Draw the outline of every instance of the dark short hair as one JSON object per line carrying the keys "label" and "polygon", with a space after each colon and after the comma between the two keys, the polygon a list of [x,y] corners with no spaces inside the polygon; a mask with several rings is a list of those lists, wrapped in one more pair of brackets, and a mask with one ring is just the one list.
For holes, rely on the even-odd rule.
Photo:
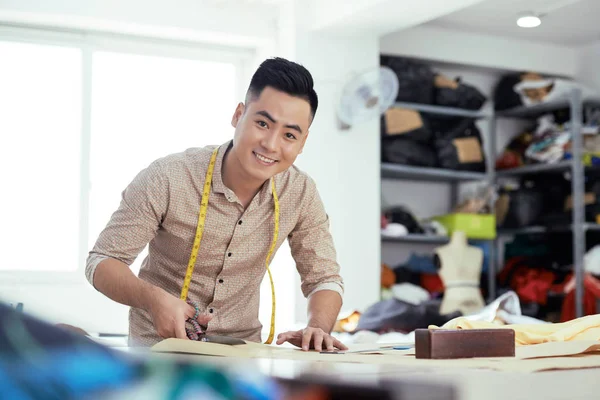
{"label": "dark short hair", "polygon": [[296,97],[303,98],[309,102],[311,110],[311,117],[314,118],[318,105],[318,98],[313,86],[314,84],[312,76],[308,70],[303,66],[297,63],[282,58],[276,57],[263,61],[252,77],[246,96],[246,103],[259,97],[265,87],[269,87]]}

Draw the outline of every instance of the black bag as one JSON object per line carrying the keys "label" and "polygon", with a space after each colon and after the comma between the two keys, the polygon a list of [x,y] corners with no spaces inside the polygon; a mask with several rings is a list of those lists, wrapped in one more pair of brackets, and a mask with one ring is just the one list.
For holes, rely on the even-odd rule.
{"label": "black bag", "polygon": [[382,161],[392,163],[408,165],[428,167],[436,167],[436,155],[434,150],[430,144],[426,144],[413,140],[404,138],[401,136],[382,140],[381,147],[382,157]]}
{"label": "black bag", "polygon": [[458,84],[457,88],[455,89],[447,87],[437,87],[435,91],[435,101],[437,105],[451,107],[473,110],[479,110],[483,105],[487,99],[478,89],[473,86],[467,84],[461,83],[460,78],[456,80]]}
{"label": "black bag", "polygon": [[401,138],[405,140],[410,140],[424,144],[430,145],[433,137],[432,132],[426,121],[418,111],[396,108],[392,108],[383,113],[380,119],[380,126],[382,139],[392,139]]}
{"label": "black bag", "polygon": [[430,119],[429,122],[434,134],[434,145],[439,167],[448,169],[481,172],[485,172],[486,168],[485,163],[485,154],[480,132],[472,119],[468,118],[446,118],[444,119]]}
{"label": "black bag", "polygon": [[520,95],[514,91],[514,86],[520,82],[521,82],[521,73],[506,74],[500,79],[495,88],[493,96],[494,102],[494,107],[496,111],[500,111],[518,107],[523,105]]}
{"label": "black bag", "polygon": [[398,94],[396,100],[399,102],[407,102],[427,104],[433,104],[434,96],[434,72],[428,65],[403,57],[380,55],[380,65],[389,67],[393,70],[398,78],[399,84]]}
{"label": "black bag", "polygon": [[538,188],[521,188],[516,190],[507,192],[509,199],[507,215],[501,227],[511,229],[521,228],[537,224],[542,216],[544,195]]}
{"label": "black bag", "polygon": [[398,331],[408,333],[420,328],[424,329],[431,325],[441,326],[452,319],[463,315],[459,310],[442,316],[439,312],[439,301],[427,301],[418,305],[414,305],[394,298],[378,302],[367,308],[360,318],[356,328],[355,332],[363,330],[381,332]]}
{"label": "black bag", "polygon": [[395,206],[391,208],[384,211],[386,217],[390,223],[397,223],[402,225],[406,227],[408,232],[412,234],[423,234],[425,233],[423,229],[419,223],[416,218],[410,211],[410,210],[403,206]]}

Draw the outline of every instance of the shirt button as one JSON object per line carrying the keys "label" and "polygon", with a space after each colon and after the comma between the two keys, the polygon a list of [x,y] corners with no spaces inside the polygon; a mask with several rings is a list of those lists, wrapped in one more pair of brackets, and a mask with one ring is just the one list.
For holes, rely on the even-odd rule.
{"label": "shirt button", "polygon": [[209,312],[212,313],[214,313],[212,312],[214,311],[212,307],[210,310],[209,308]]}
{"label": "shirt button", "polygon": [[232,255],[232,254],[230,251],[228,254],[228,257],[231,257]]}
{"label": "shirt button", "polygon": [[223,279],[219,279],[218,282],[220,283],[224,283],[224,280]]}
{"label": "shirt button", "polygon": [[241,225],[242,224],[242,220],[239,220],[238,224]]}

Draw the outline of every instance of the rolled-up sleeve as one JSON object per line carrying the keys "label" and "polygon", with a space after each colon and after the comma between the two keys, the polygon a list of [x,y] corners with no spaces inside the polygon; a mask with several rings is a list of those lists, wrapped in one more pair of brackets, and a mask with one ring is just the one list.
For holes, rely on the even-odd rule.
{"label": "rolled-up sleeve", "polygon": [[329,230],[329,218],[325,210],[314,181],[308,177],[302,202],[302,211],[295,227],[289,235],[288,239],[292,255],[301,278],[301,288],[305,297],[309,297],[314,293],[321,290],[330,290],[338,292],[343,299],[344,286],[332,237]]}
{"label": "rolled-up sleeve", "polygon": [[168,207],[169,195],[168,181],[161,167],[160,160],[157,160],[141,171],[125,189],[122,193],[121,201],[118,208],[112,215],[107,225],[101,232],[87,258],[85,273],[87,279],[93,287],[94,273],[97,265],[106,258],[114,258],[130,266],[139,254],[155,235],[166,213]]}

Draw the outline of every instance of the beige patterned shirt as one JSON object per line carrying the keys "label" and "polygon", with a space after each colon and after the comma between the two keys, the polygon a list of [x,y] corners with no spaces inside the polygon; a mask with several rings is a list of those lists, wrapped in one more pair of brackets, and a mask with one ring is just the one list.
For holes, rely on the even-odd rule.
{"label": "beige patterned shirt", "polygon": [[[99,236],[87,260],[86,277],[92,285],[96,266],[108,256],[130,265],[149,242],[149,251],[140,268],[139,277],[179,297],[184,279],[194,239],[205,176],[214,146],[195,148],[159,159],[140,172],[122,193],[121,204]],[[259,309],[260,285],[266,272],[265,259],[273,237],[274,225],[274,208],[270,185],[268,180],[245,210],[232,190],[224,185],[221,174],[223,156],[230,147],[231,141],[220,146],[214,172],[204,232],[187,298],[198,303],[201,311],[213,314],[207,333],[232,336],[252,341],[261,341],[262,326],[258,319]],[[280,229],[276,249],[287,239],[302,282],[301,289],[306,297],[319,290],[333,290],[343,295],[343,284],[329,227],[329,221],[313,179],[293,166],[274,177],[280,204]],[[130,346],[150,346],[161,340],[154,327],[150,315],[142,309],[131,308],[129,315],[129,334]]]}

